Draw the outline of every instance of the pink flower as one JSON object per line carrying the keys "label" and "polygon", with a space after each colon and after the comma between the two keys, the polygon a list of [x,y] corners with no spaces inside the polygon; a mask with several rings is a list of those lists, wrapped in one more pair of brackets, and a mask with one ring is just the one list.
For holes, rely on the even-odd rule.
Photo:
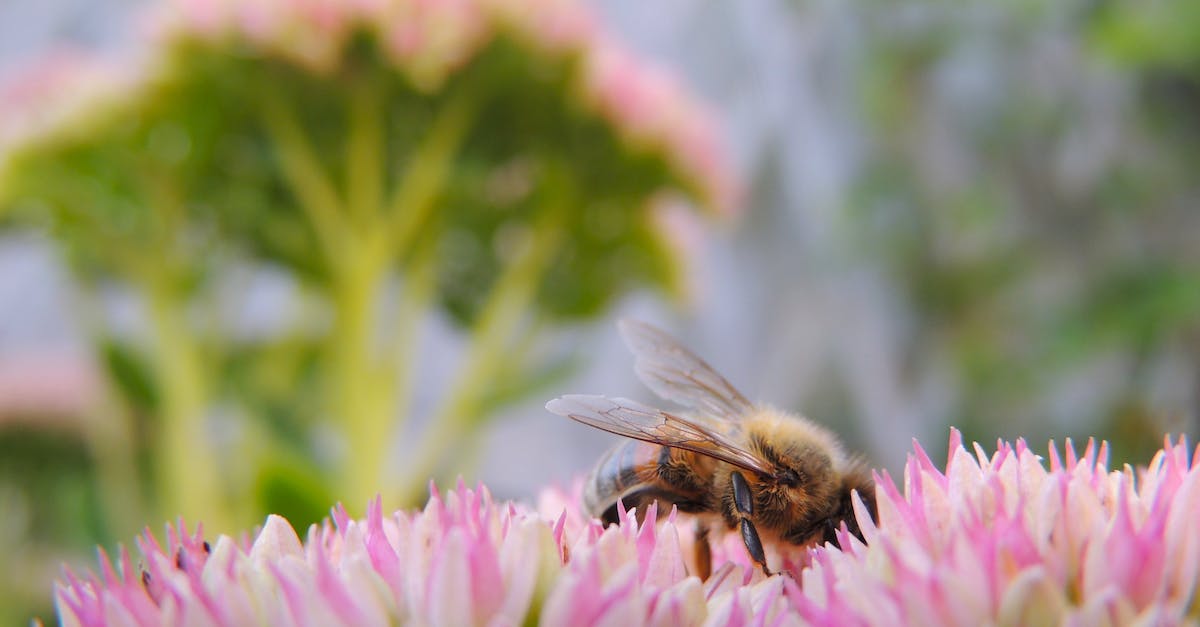
{"label": "pink flower", "polygon": [[82,426],[88,412],[92,410],[103,393],[103,381],[101,372],[87,357],[73,352],[42,352],[0,358],[0,425],[13,420],[33,420],[35,425],[76,429]]}
{"label": "pink flower", "polygon": [[265,50],[275,53],[320,72],[329,72],[336,63],[354,20],[365,11],[358,2],[330,2],[326,0],[256,0],[248,3],[231,0],[173,0],[160,6],[147,17],[153,36],[168,47],[174,40],[193,38],[211,41],[221,41],[233,38],[243,38]]}
{"label": "pink flower", "polygon": [[58,62],[39,68],[16,87],[24,92],[14,114],[13,98],[0,96],[0,109],[9,120],[0,120],[0,157],[5,147],[4,135],[19,131],[22,138],[36,139],[37,133],[26,130],[29,125],[12,117],[24,111],[44,122],[33,127],[41,130],[74,115],[92,113],[95,91],[136,99],[139,84],[152,90],[156,81],[170,79],[176,61],[170,51],[182,42],[237,46],[285,59],[324,76],[338,70],[350,37],[359,32],[373,37],[395,70],[425,92],[437,92],[451,75],[481,54],[489,43],[502,37],[521,43],[533,54],[567,62],[575,74],[581,96],[634,148],[659,153],[674,170],[684,187],[704,204],[722,213],[730,213],[740,200],[717,128],[710,114],[667,73],[634,56],[605,34],[594,14],[578,0],[166,0],[144,18],[154,44],[141,51],[144,58],[136,63],[93,64],[93,70],[61,73]]}
{"label": "pink flower", "polygon": [[97,114],[122,101],[137,78],[139,69],[134,62],[107,64],[71,51],[62,50],[5,78],[0,84],[0,153],[0,176],[4,173],[5,163],[12,148],[36,139],[53,140],[68,134],[85,130],[87,123],[95,118]]}
{"label": "pink flower", "polygon": [[101,575],[80,578],[69,572],[56,592],[60,619],[64,625],[255,624],[294,625],[384,625],[400,620],[425,624],[516,624],[526,615],[545,582],[553,581],[561,563],[552,526],[522,507],[494,504],[485,490],[472,491],[461,485],[441,498],[436,491],[423,511],[384,516],[378,500],[370,505],[366,520],[351,520],[340,507],[335,509],[332,522],[311,526],[303,542],[285,519],[271,515],[251,543],[222,536],[210,544],[183,527],[169,528],[165,547],[148,532],[139,540],[140,568],[123,549],[115,570],[101,553]]}
{"label": "pink flower", "polygon": [[462,485],[442,496],[435,490],[425,510],[384,517],[378,500],[370,505],[366,520],[351,520],[339,506],[330,521],[308,529],[304,542],[283,517],[270,516],[252,542],[222,536],[207,543],[199,530],[190,534],[182,523],[168,529],[165,545],[148,532],[137,543],[141,557],[136,563],[124,548],[113,566],[101,550],[100,574],[80,576],[68,571],[55,592],[59,617],[63,625],[160,625],[165,624],[380,625],[402,623],[441,625],[515,625],[540,614],[543,624],[701,624],[709,614],[709,605],[750,610],[758,601],[734,593],[746,581],[742,567],[731,565],[706,588],[698,578],[689,575],[674,514],[659,526],[653,508],[640,527],[630,512],[621,525],[607,528],[562,509],[551,519],[518,504],[493,502],[485,488],[471,490]]}
{"label": "pink flower", "polygon": [[662,149],[667,152],[674,167],[687,181],[704,181],[698,188],[708,204],[727,214],[740,204],[740,190],[729,174],[729,169],[723,160],[724,150],[709,112],[685,97],[683,89],[670,74],[639,59],[611,39],[597,36],[585,52],[585,97],[622,132],[630,143],[645,150]]}
{"label": "pink flower", "polygon": [[695,264],[703,260],[702,252],[707,242],[707,232],[701,218],[689,207],[684,199],[675,194],[660,194],[651,199],[651,217],[659,232],[663,237],[662,242],[672,253],[669,258],[683,260],[677,271],[682,277],[674,283],[679,285],[680,300],[685,303],[703,302],[705,296],[704,289],[706,285],[700,278],[705,274],[701,269],[694,269]]}
{"label": "pink flower", "polygon": [[309,529],[303,542],[284,519],[272,515],[252,542],[219,537],[210,546],[199,535],[169,528],[165,547],[147,533],[139,542],[140,568],[123,549],[115,569],[102,554],[100,574],[81,577],[68,572],[56,591],[60,619],[64,625],[239,624],[316,625],[356,624],[507,625],[535,621],[548,625],[760,625],[1177,624],[1196,621],[1200,567],[1200,470],[1182,441],[1166,445],[1144,470],[1107,471],[1104,449],[1090,444],[1081,458],[1068,445],[1064,459],[1052,445],[1049,468],[1020,441],[989,456],[979,446],[969,455],[955,430],[944,472],[917,446],[906,467],[903,493],[885,474],[878,477],[879,524],[859,515],[866,545],[843,531],[841,542],[846,549],[777,547],[769,558],[794,574],[767,578],[750,563],[736,533],[717,538],[712,551],[716,570],[706,583],[693,576],[691,526],[672,512],[662,520],[653,506],[640,526],[630,511],[608,529],[578,513],[578,492],[545,491],[538,511],[517,504],[493,502],[486,490],[460,486],[442,496],[436,491],[423,511],[383,516],[378,500],[370,505],[366,520],[351,520],[339,506],[331,521]]}
{"label": "pink flower", "polygon": [[905,490],[902,495],[886,475],[878,478],[879,524],[863,527],[866,544],[845,537],[846,552],[821,549],[812,552],[812,566],[803,573],[798,608],[805,619],[818,623],[925,624],[1177,624],[1187,617],[1196,618],[1200,560],[1200,471],[1182,439],[1174,445],[1169,440],[1145,469],[1107,470],[1107,447],[1090,441],[1083,456],[1078,458],[1068,442],[1065,461],[1051,444],[1049,468],[1020,440],[1015,447],[1003,442],[990,457],[976,444],[974,456],[963,448],[959,432],[953,431],[946,471],[936,468],[918,444],[905,469]]}

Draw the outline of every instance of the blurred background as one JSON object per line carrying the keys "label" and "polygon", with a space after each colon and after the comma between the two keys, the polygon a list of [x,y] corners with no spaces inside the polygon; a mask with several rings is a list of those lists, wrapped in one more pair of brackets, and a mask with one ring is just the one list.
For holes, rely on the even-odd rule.
{"label": "blurred background", "polygon": [[[547,483],[566,484],[585,471],[614,438],[544,412],[544,400],[565,393],[601,393],[654,401],[632,374],[632,359],[617,337],[614,321],[625,315],[651,321],[675,334],[751,396],[808,416],[840,432],[850,446],[896,476],[915,438],[942,460],[949,426],[982,443],[1023,437],[1040,452],[1049,438],[1109,439],[1113,464],[1146,463],[1165,433],[1200,433],[1200,36],[1200,10],[1195,3],[1056,0],[885,3],[873,0],[724,2],[711,0],[608,0],[592,3],[604,22],[638,54],[675,73],[725,130],[732,174],[743,183],[743,207],[738,218],[686,227],[693,258],[681,280],[689,298],[672,298],[649,280],[537,330],[538,373],[463,410],[462,427],[439,440],[430,465],[440,476],[484,480],[498,497],[530,498]],[[90,567],[94,544],[114,548],[148,525],[153,529],[193,505],[164,485],[154,446],[163,381],[126,346],[156,343],[143,294],[116,280],[93,280],[75,270],[61,230],[47,221],[12,219],[0,231],[0,584],[0,621],[48,615],[50,585],[62,562]],[[305,293],[286,259],[266,266],[223,261],[199,298],[220,322],[217,334],[257,347],[252,358],[223,362],[210,386],[224,391],[202,411],[227,487],[225,531],[247,528],[269,511],[288,512],[297,528],[318,519],[336,499],[361,515],[360,493],[344,494],[336,470],[345,443],[318,420],[302,422],[289,412],[307,404],[325,355],[294,336],[277,337],[281,323],[305,317]],[[113,50],[136,36],[134,14],[146,3],[127,0],[19,0],[0,4],[0,75],[9,76],[63,46]],[[478,336],[454,306],[417,311],[410,423],[379,449],[403,473],[442,398],[477,357]],[[264,462],[238,464],[246,446],[279,450]],[[384,505],[408,505],[420,499],[400,486]],[[183,476],[193,482],[215,473],[197,466]]]}

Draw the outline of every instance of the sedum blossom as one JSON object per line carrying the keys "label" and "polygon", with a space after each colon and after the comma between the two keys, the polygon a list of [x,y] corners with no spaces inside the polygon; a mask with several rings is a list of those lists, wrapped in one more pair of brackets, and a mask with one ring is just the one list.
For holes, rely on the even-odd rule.
{"label": "sedum blossom", "polygon": [[[116,282],[144,304],[145,338],[99,330],[151,385],[160,429],[147,445],[159,479],[157,501],[168,516],[203,517],[212,529],[226,531],[267,495],[233,498],[221,492],[251,475],[280,476],[281,458],[334,460],[310,489],[361,504],[378,491],[417,504],[425,481],[450,457],[449,444],[471,436],[505,404],[563,366],[566,355],[517,348],[538,344],[528,330],[571,325],[599,316],[626,293],[650,287],[681,298],[695,291],[690,266],[703,231],[688,221],[695,208],[731,218],[740,196],[712,115],[671,77],[617,43],[582,0],[159,0],[148,5],[145,23],[120,61],[70,56],[34,68],[12,84],[0,80],[0,215],[47,230],[82,285]],[[221,305],[230,270],[262,269],[300,287],[292,299],[317,315],[283,316],[276,327],[244,333]],[[298,450],[237,457],[206,436],[215,417],[256,415],[267,404],[288,418],[281,433],[325,429],[307,442],[329,442],[327,451]],[[431,311],[442,312],[467,340],[444,393],[427,405],[411,399],[421,380],[419,331]],[[417,410],[429,416],[404,465],[394,463],[395,436]],[[305,394],[283,393],[267,372],[303,371]],[[116,387],[132,408],[146,404],[137,382]],[[227,386],[230,363],[264,374]],[[669,204],[672,198],[687,198],[687,213]]]}
{"label": "sedum blossom", "polygon": [[321,0],[165,0],[143,16],[141,29],[149,36],[124,57],[107,62],[82,55],[61,53],[0,84],[0,157],[27,144],[47,141],[94,121],[99,112],[131,105],[159,84],[176,80],[169,50],[183,42],[198,42],[287,60],[318,75],[333,77],[342,67],[350,40],[365,34],[375,37],[392,68],[428,95],[437,92],[498,37],[513,37],[531,50],[551,58],[577,60],[580,67],[574,93],[633,147],[662,156],[703,205],[728,216],[740,206],[742,192],[733,178],[719,126],[712,113],[694,100],[672,74],[635,55],[602,28],[592,9],[577,0],[351,0],[336,2]]}
{"label": "sedum blossom", "polygon": [[824,549],[811,552],[812,566],[802,574],[798,609],[805,618],[817,624],[1072,624],[1196,624],[1200,619],[1200,448],[1190,453],[1183,438],[1173,444],[1169,439],[1145,468],[1107,469],[1107,445],[1089,441],[1081,458],[1068,443],[1064,456],[1051,444],[1048,465],[1019,439],[1015,446],[1002,442],[990,457],[976,443],[973,456],[963,447],[959,431],[953,431],[945,471],[936,467],[918,444],[906,465],[903,494],[885,474],[877,478],[878,526],[858,515],[867,545],[843,535],[846,552]]}
{"label": "sedum blossom", "polygon": [[364,520],[352,520],[339,505],[324,524],[311,526],[303,540],[284,519],[271,515],[252,541],[219,536],[211,545],[182,525],[168,529],[165,545],[147,532],[138,543],[140,567],[123,548],[113,566],[102,552],[100,574],[79,576],[68,571],[55,590],[59,617],[63,625],[372,625],[395,624],[450,625],[754,625],[1198,624],[1200,559],[1200,470],[1183,440],[1169,441],[1145,468],[1107,469],[1106,448],[1090,442],[1081,457],[1068,445],[1063,455],[1051,444],[1048,465],[1022,442],[1003,443],[990,455],[977,445],[969,453],[955,430],[945,468],[937,468],[918,444],[905,467],[903,491],[884,473],[878,474],[879,521],[873,525],[858,502],[865,545],[842,530],[841,545],[785,549],[769,556],[791,573],[767,578],[753,567],[734,533],[716,539],[713,549],[714,574],[705,582],[693,575],[691,525],[673,512],[661,517],[653,505],[640,523],[633,512],[621,512],[621,522],[606,529],[579,513],[578,491],[546,490],[538,508],[493,500],[485,488],[460,485],[442,495],[435,488],[424,510],[384,515],[377,499]]}

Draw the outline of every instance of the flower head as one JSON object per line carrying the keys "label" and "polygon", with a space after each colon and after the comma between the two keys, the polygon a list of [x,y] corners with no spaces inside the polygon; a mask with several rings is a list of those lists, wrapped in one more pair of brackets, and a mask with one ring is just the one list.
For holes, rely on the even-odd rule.
{"label": "flower head", "polygon": [[95,117],[96,113],[117,104],[138,78],[138,70],[132,62],[106,63],[73,51],[61,50],[34,64],[13,73],[0,82],[0,161],[0,173],[4,168],[10,152],[29,142],[48,139],[53,140],[77,130]]}
{"label": "flower head", "polygon": [[731,565],[707,587],[689,574],[675,514],[659,524],[653,508],[640,526],[631,512],[625,514],[621,525],[606,529],[564,509],[551,519],[519,504],[494,502],[485,488],[470,489],[461,484],[443,495],[435,490],[424,510],[384,516],[378,500],[371,504],[365,520],[351,520],[339,506],[330,520],[308,529],[304,541],[284,518],[271,515],[252,540],[238,541],[225,535],[206,543],[200,530],[190,534],[183,523],[168,528],[166,542],[161,544],[148,530],[137,543],[141,558],[137,564],[123,548],[114,566],[101,550],[101,573],[82,576],[67,571],[55,594],[61,622],[65,625],[126,625],[175,624],[376,625],[402,623],[442,625],[514,625],[539,615],[543,624],[589,624],[620,619],[629,624],[701,624],[714,606],[722,611],[749,611],[762,603],[739,592],[746,580],[740,567]]}
{"label": "flower head", "polygon": [[1070,623],[1083,624],[1176,621],[1196,614],[1200,564],[1200,529],[1191,521],[1200,520],[1200,471],[1182,439],[1174,444],[1168,441],[1146,468],[1109,471],[1105,446],[1090,441],[1082,458],[1068,444],[1064,457],[1051,444],[1048,466],[1020,440],[1014,446],[1002,442],[990,457],[977,444],[969,454],[955,430],[945,471],[936,468],[918,444],[906,467],[903,494],[886,475],[878,477],[879,524],[863,527],[866,545],[846,536],[843,541],[846,551],[816,550],[802,580],[801,615],[814,622],[840,622],[851,617],[866,624],[916,623],[934,625],[996,623],[1021,624]]}
{"label": "flower head", "polygon": [[1107,471],[1104,448],[1090,444],[1081,458],[1068,446],[1063,457],[1051,446],[1049,469],[1023,443],[1001,444],[995,454],[968,453],[954,431],[946,469],[936,468],[918,444],[907,465],[903,492],[883,473],[878,478],[879,523],[873,525],[858,507],[865,545],[843,530],[841,546],[784,549],[775,555],[793,575],[766,578],[750,564],[735,533],[717,539],[713,551],[714,574],[705,583],[692,575],[690,526],[673,512],[663,517],[652,505],[640,524],[632,512],[622,511],[620,524],[606,528],[578,513],[578,492],[546,491],[538,511],[518,504],[494,502],[485,488],[435,491],[423,511],[383,516],[378,500],[370,505],[366,520],[351,520],[339,506],[330,521],[309,528],[304,542],[284,519],[272,515],[252,542],[221,537],[211,546],[181,526],[169,530],[163,546],[148,533],[138,543],[143,566],[138,568],[124,549],[114,569],[102,554],[100,574],[80,577],[68,572],[56,593],[61,620],[66,625],[182,624],[358,624],[510,625],[540,619],[542,624],[734,625],[747,624],[889,625],[1178,623],[1196,619],[1200,558],[1200,469],[1182,441],[1167,444],[1145,469]]}
{"label": "flower head", "polygon": [[359,36],[375,42],[393,71],[406,77],[415,88],[430,94],[442,90],[455,73],[485,54],[488,45],[505,37],[548,59],[568,60],[578,67],[578,94],[630,144],[664,160],[704,204],[723,212],[732,211],[739,199],[713,117],[665,72],[634,56],[603,30],[594,14],[576,0],[360,0],[337,2],[318,0],[166,0],[145,16],[153,45],[139,51],[144,58],[108,63],[67,54],[37,66],[0,94],[0,106],[9,120],[22,112],[43,122],[30,132],[25,124],[2,125],[32,141],[79,116],[93,117],[99,101],[116,96],[134,97],[143,92],[150,97],[165,84],[177,81],[178,59],[171,52],[185,44],[222,47],[239,54],[287,60],[318,75],[332,77],[345,68],[351,40]]}
{"label": "flower head", "polygon": [[82,426],[84,419],[102,393],[102,380],[96,366],[85,357],[68,351],[49,351],[11,357],[0,357],[0,428],[11,421],[35,419],[37,425],[76,428]]}
{"label": "flower head", "polygon": [[143,559],[136,568],[127,551],[122,550],[115,570],[101,554],[102,574],[80,578],[68,572],[56,595],[63,624],[102,625],[125,624],[267,624],[376,625],[399,619],[426,624],[514,624],[527,614],[541,582],[550,581],[561,566],[552,527],[524,508],[493,503],[485,489],[471,490],[461,486],[442,497],[436,491],[423,511],[384,516],[378,500],[370,505],[366,520],[351,520],[341,508],[335,509],[332,519],[309,529],[303,542],[285,518],[270,516],[252,542],[238,541],[223,535],[210,545],[199,533],[189,534],[183,524],[168,529],[165,546],[147,532],[137,543]]}

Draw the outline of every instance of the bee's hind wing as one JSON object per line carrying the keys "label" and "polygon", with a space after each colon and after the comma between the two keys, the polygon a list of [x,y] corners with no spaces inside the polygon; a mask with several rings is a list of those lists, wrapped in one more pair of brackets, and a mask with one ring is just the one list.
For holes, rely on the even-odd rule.
{"label": "bee's hind wing", "polygon": [[712,416],[736,423],[753,408],[753,404],[727,380],[707,363],[665,332],[649,324],[624,318],[618,324],[621,334],[636,358],[635,370],[641,380],[660,397]]}

